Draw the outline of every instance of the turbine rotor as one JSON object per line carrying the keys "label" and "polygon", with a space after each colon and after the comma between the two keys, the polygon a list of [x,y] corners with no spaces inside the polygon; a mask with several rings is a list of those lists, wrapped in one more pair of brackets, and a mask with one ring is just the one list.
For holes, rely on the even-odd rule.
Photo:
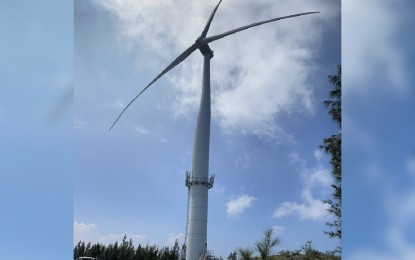
{"label": "turbine rotor", "polygon": [[161,72],[129,102],[125,108],[121,112],[108,130],[110,131],[118,121],[124,113],[136,99],[154,83],[172,69],[178,65],[194,52],[198,48],[203,55],[209,54],[211,59],[213,56],[213,52],[210,48],[208,44],[209,43],[244,30],[264,24],[284,19],[311,14],[318,13],[320,12],[309,12],[290,15],[271,19],[251,24],[234,29],[214,36],[206,37],[210,27],[211,23],[220,4],[223,0],[220,0],[212,12],[200,36],[196,40],[194,44],[189,47],[175,59]]}

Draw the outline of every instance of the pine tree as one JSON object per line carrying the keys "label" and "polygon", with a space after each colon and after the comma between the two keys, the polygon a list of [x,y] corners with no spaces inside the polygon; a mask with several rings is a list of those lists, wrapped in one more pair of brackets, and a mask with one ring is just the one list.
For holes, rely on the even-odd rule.
{"label": "pine tree", "polygon": [[335,87],[330,93],[330,100],[325,101],[324,103],[327,107],[334,122],[336,122],[339,128],[339,132],[327,138],[323,138],[323,144],[319,147],[331,156],[330,164],[332,165],[332,174],[334,178],[334,182],[332,185],[333,191],[332,195],[334,199],[324,200],[324,203],[329,205],[328,211],[335,216],[335,220],[326,224],[333,230],[325,232],[327,234],[331,237],[336,237],[341,239],[341,196],[342,198],[341,189],[341,65],[337,65],[337,74],[328,76],[329,82]]}
{"label": "pine tree", "polygon": [[227,259],[228,260],[237,260],[237,255],[236,251],[231,252],[228,256]]}

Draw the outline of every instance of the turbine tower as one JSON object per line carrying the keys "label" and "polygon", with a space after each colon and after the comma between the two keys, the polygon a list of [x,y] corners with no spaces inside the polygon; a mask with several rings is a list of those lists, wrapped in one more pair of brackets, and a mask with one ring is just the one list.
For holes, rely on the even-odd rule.
{"label": "turbine tower", "polygon": [[260,25],[280,20],[320,12],[312,12],[300,13],[271,19],[240,27],[214,36],[206,37],[211,23],[216,12],[222,0],[220,0],[212,12],[201,34],[192,45],[182,53],[162,71],[143,89],[137,94],[121,112],[113,123],[109,130],[111,130],[123,114],[136,99],[154,83],[165,74],[183,61],[198,48],[202,54],[204,59],[203,68],[202,93],[198,114],[194,139],[192,158],[192,171],[186,173],[185,185],[188,187],[189,194],[186,230],[186,260],[192,260],[205,259],[207,254],[207,227],[208,205],[208,190],[213,186],[214,176],[209,177],[209,150],[211,109],[210,94],[210,61],[213,57],[213,53],[208,44],[212,42],[238,32]]}

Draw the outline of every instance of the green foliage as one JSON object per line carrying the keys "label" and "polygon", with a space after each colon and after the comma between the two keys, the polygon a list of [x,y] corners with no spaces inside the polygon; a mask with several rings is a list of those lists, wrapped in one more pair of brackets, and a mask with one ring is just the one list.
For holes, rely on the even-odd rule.
{"label": "green foliage", "polygon": [[274,230],[271,228],[267,228],[264,232],[264,236],[262,240],[258,241],[255,243],[255,247],[260,256],[262,260],[266,260],[269,259],[272,254],[272,249],[280,244],[281,244],[281,240],[277,238],[273,238],[273,236]]}
{"label": "green foliage", "polygon": [[275,257],[275,259],[297,259],[301,257],[302,257],[301,252],[301,250],[295,250],[291,251],[287,250],[283,250],[279,252],[278,253]]}
{"label": "green foliage", "polygon": [[78,258],[78,257],[86,255],[85,254],[85,243],[80,241],[79,241],[77,245],[75,246],[74,253],[74,259]]}
{"label": "green foliage", "polygon": [[242,260],[252,260],[253,258],[253,250],[249,248],[237,248],[236,250],[239,256],[239,259]]}
{"label": "green foliage", "polygon": [[[239,260],[260,260],[264,259],[281,260],[309,260],[313,259],[330,260],[340,260],[341,258],[338,250],[330,251],[324,253],[312,247],[312,241],[308,241],[298,250],[288,251],[290,250],[284,250],[280,251],[276,254],[272,254],[272,249],[278,245],[281,244],[281,240],[277,238],[273,238],[273,228],[269,228],[264,231],[264,237],[259,241],[254,244],[254,249],[246,247],[245,248],[239,247],[235,251],[230,253],[227,259],[230,260],[236,259],[237,255]],[[258,254],[258,256],[254,256],[255,250]]]}
{"label": "green foliage", "polygon": [[228,255],[227,260],[237,260],[237,253],[238,252],[234,251],[232,252]]}
{"label": "green foliage", "polygon": [[131,239],[127,240],[126,234],[121,242],[121,243],[116,242],[107,246],[98,243],[91,245],[90,241],[86,246],[84,242],[79,241],[74,250],[74,259],[83,256],[93,257],[99,260],[174,260],[178,259],[179,247],[177,239],[174,245],[172,248],[166,247],[160,248],[156,245],[148,245],[148,244],[144,247],[140,244],[135,248],[133,244]]}
{"label": "green foliage", "polygon": [[[331,237],[336,237],[341,239],[341,199],[342,195],[341,188],[341,142],[342,138],[341,133],[341,65],[337,65],[337,74],[328,76],[329,82],[335,87],[330,93],[330,99],[324,102],[328,109],[328,111],[334,121],[338,124],[339,132],[327,138],[323,138],[323,145],[320,146],[321,149],[331,156],[332,174],[334,178],[334,183],[332,184],[333,192],[332,194],[333,198],[332,200],[324,200],[324,203],[329,205],[328,211],[335,216],[335,221],[327,223],[331,230],[332,231],[324,232]],[[341,251],[340,247],[338,251]]]}
{"label": "green foliage", "polygon": [[332,117],[332,118],[339,126],[340,129],[341,127],[341,65],[337,65],[337,74],[335,75],[329,75],[328,77],[329,81],[334,87],[334,89],[329,94],[331,99],[323,102],[328,107],[329,111],[329,113]]}
{"label": "green foliage", "polygon": [[312,247],[312,241],[307,241],[302,247],[302,249],[304,253],[304,259],[310,260],[317,259],[321,259],[322,255],[322,253],[321,252],[317,250]]}

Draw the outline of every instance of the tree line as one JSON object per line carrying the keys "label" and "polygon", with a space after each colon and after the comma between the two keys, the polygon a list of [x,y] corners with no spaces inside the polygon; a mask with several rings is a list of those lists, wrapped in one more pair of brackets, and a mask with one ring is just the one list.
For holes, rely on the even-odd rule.
{"label": "tree line", "polygon": [[126,234],[120,244],[117,241],[106,246],[106,245],[99,243],[91,244],[91,241],[86,244],[83,240],[78,242],[74,249],[74,260],[82,256],[93,257],[97,260],[175,260],[179,259],[180,249],[177,239],[175,242],[174,246],[170,248],[169,246],[160,247],[156,245],[150,245],[148,244],[144,246],[140,244],[136,247],[134,246],[131,237],[128,241]]}
{"label": "tree line", "polygon": [[[136,247],[132,244],[132,239],[127,239],[126,234],[120,244],[117,241],[106,246],[100,243],[91,244],[91,242],[86,243],[82,241],[78,242],[74,249],[74,260],[80,257],[92,257],[98,260],[178,260],[184,257],[184,245],[180,248],[177,240],[172,248],[167,246],[161,247],[155,245],[149,245],[143,246],[140,244]],[[307,241],[299,250],[282,250],[276,253],[275,248],[281,244],[281,240],[274,237],[274,231],[271,227],[264,231],[263,238],[255,242],[253,247],[238,247],[226,257],[227,260],[305,260],[313,259],[328,260],[340,260],[341,258],[337,250],[322,252],[314,248],[311,241]],[[213,256],[210,260],[225,260],[222,256],[217,257]]]}
{"label": "tree line", "polygon": [[276,253],[275,252],[275,248],[283,242],[278,238],[274,237],[274,230],[271,228],[267,228],[264,232],[263,238],[255,242],[253,247],[239,247],[228,255],[227,260],[309,260],[313,259],[320,260],[340,260],[341,258],[338,250],[322,252],[312,247],[312,241],[307,241],[300,249],[296,250],[282,250]]}

